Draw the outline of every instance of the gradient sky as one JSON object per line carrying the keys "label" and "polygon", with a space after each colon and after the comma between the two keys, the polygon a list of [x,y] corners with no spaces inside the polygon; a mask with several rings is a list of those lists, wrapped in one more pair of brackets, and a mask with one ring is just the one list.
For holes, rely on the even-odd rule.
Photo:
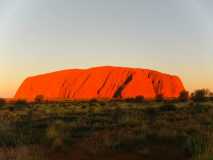
{"label": "gradient sky", "polygon": [[184,82],[186,88],[191,91],[200,88],[208,88],[213,90],[213,0],[0,0],[0,97],[12,97],[20,84],[27,76],[58,70],[72,68],[82,68],[101,65],[109,65],[139,67],[153,69],[168,73],[179,75]]}

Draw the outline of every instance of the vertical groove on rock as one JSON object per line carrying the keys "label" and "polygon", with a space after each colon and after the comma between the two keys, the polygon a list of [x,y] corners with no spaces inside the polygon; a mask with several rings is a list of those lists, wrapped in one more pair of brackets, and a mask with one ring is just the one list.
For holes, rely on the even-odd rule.
{"label": "vertical groove on rock", "polygon": [[88,75],[87,76],[81,84],[78,89],[74,92],[73,97],[75,97],[75,96],[79,91],[82,87],[88,80],[91,75],[90,74]]}
{"label": "vertical groove on rock", "polygon": [[122,98],[121,95],[121,94],[125,87],[130,81],[131,83],[131,81],[133,77],[131,73],[124,82],[116,91],[113,96],[113,98]]}
{"label": "vertical groove on rock", "polygon": [[105,86],[110,76],[111,72],[109,72],[105,80],[104,81],[103,85],[98,89],[97,94],[99,95],[101,91]]}
{"label": "vertical groove on rock", "polygon": [[66,95],[66,85],[67,81],[65,78],[61,86],[60,87],[59,92],[59,96],[62,96],[62,98],[67,98]]}

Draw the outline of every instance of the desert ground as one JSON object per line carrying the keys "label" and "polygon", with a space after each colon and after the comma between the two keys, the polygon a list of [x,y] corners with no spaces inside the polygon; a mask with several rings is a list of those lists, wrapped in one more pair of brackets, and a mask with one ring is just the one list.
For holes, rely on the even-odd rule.
{"label": "desert ground", "polygon": [[213,158],[213,103],[212,98],[207,99],[189,100],[173,100],[171,101],[160,99],[153,101],[147,101],[139,99],[100,101],[95,100],[87,101],[72,101],[48,102],[38,98],[36,102],[28,103],[23,100],[19,100],[5,104],[1,99],[0,112],[0,160],[68,160],[72,159],[79,160],[96,160],[100,159],[107,160],[160,160],[175,160],[209,160]]}

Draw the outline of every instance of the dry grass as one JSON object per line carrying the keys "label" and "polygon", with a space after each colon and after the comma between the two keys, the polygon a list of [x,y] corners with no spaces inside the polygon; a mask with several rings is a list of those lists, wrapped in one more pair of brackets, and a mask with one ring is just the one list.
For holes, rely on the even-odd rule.
{"label": "dry grass", "polygon": [[[143,158],[148,160],[151,159],[176,159],[199,159],[210,160],[213,153],[213,102],[207,102],[198,103],[190,102],[124,102],[120,101],[98,102],[66,102],[43,104],[25,104],[27,106],[10,104],[1,108],[0,113],[0,160],[55,160],[58,154],[61,160],[69,159],[74,156],[80,157],[77,159],[102,159],[107,158],[103,155],[114,155],[107,159],[119,159],[120,155],[129,154],[125,157],[132,157],[131,159]],[[78,155],[84,154],[83,158]]]}

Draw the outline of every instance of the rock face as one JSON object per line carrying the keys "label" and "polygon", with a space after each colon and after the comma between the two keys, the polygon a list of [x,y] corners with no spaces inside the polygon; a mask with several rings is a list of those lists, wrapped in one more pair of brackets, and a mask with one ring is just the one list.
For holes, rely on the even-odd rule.
{"label": "rock face", "polygon": [[34,100],[36,96],[43,95],[45,99],[52,100],[60,100],[65,99],[80,100],[101,99],[105,99],[122,98],[120,99],[133,98],[138,96],[142,96],[146,99],[154,99],[157,95],[161,95],[166,98],[174,98],[179,96],[180,92],[184,90],[184,87],[180,79],[176,76],[165,74],[155,71],[144,69],[135,68],[115,67],[108,66],[106,67],[98,67],[82,70],[84,69],[78,69],[66,70],[45,74],[27,78],[22,84],[18,90],[15,96],[16,99],[25,99],[29,101]]}

